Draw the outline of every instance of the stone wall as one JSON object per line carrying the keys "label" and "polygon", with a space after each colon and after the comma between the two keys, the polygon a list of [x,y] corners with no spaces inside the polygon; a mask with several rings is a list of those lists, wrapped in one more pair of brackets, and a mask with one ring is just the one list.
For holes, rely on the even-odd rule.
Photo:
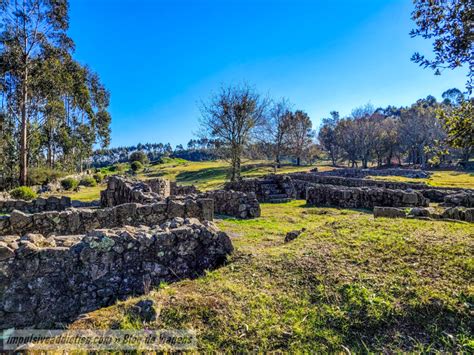
{"label": "stone wall", "polygon": [[296,192],[291,178],[286,175],[279,175],[271,174],[262,178],[252,179],[244,179],[240,181],[226,183],[224,187],[225,190],[230,190],[239,191],[247,193],[254,193],[259,202],[271,202],[296,198]]}
{"label": "stone wall", "polygon": [[160,178],[152,178],[154,179],[149,179],[144,182],[149,185],[151,189],[151,191],[163,197],[167,197],[171,195],[171,189],[170,182],[168,179]]}
{"label": "stone wall", "polygon": [[127,179],[117,176],[112,176],[108,178],[107,187],[104,191],[101,191],[101,207],[111,207],[126,203],[137,203],[146,204],[156,202],[162,199],[164,197],[157,193],[153,192],[151,187],[146,183],[136,180]]}
{"label": "stone wall", "polygon": [[474,207],[474,192],[468,191],[463,191],[454,194],[448,195],[444,197],[444,205],[451,206],[455,206]]}
{"label": "stone wall", "polygon": [[47,198],[38,198],[30,201],[10,199],[0,200],[0,213],[9,213],[15,210],[21,211],[29,213],[35,213],[47,211],[61,211],[66,209],[72,206],[71,198],[65,196],[57,197],[52,196]]}
{"label": "stone wall", "polygon": [[346,208],[356,208],[371,209],[377,206],[406,207],[428,206],[428,201],[419,191],[410,191],[394,190],[375,188],[357,188],[315,184],[308,188],[306,198],[308,205],[323,206],[330,206]]}
{"label": "stone wall", "polygon": [[18,211],[13,211],[10,216],[0,217],[0,235],[12,234],[39,233],[45,235],[64,235],[83,234],[90,230],[98,228],[110,228],[128,225],[146,225],[150,226],[159,224],[171,218],[179,217],[184,218],[196,218],[200,220],[212,220],[214,213],[214,203],[212,199],[200,198],[184,198],[180,199],[168,198],[157,202],[144,205],[135,203],[128,203],[109,208],[97,209],[71,209],[64,211],[52,211],[33,214],[29,214]]}
{"label": "stone wall", "polygon": [[426,171],[415,169],[390,168],[382,169],[365,169],[347,168],[342,169],[337,169],[329,171],[321,172],[322,175],[331,176],[336,176],[358,178],[363,178],[369,176],[399,176],[411,178],[429,178],[432,173]]}
{"label": "stone wall", "polygon": [[441,220],[457,220],[469,222],[474,222],[474,208],[469,208],[455,207],[446,209],[441,212],[428,208],[422,208],[418,207],[409,209],[405,209],[392,207],[374,207],[374,217],[377,218],[381,217],[390,218],[413,218]]}
{"label": "stone wall", "polygon": [[[385,188],[395,190],[406,190],[410,189],[414,190],[418,190],[428,199],[433,202],[444,202],[444,198],[449,195],[466,190],[471,192],[472,190],[457,188],[446,188],[438,187],[434,188],[424,183],[411,183],[397,182],[374,180],[358,178],[350,178],[335,176],[326,176],[319,173],[292,173],[288,175],[295,180],[305,181],[318,184],[326,184],[339,186],[356,187],[374,187]],[[297,194],[300,198],[304,198],[306,186],[304,183],[294,184],[297,191]]]}
{"label": "stone wall", "polygon": [[44,328],[61,326],[61,323],[73,321],[80,314],[113,304],[118,299],[123,299],[130,295],[141,295],[163,282],[171,282],[186,278],[194,278],[222,264],[233,248],[229,237],[207,222],[201,223],[195,219],[175,219],[158,227],[152,228],[146,227],[91,231],[84,236],[55,237],[45,238],[40,235],[31,234],[20,238],[14,236],[0,237],[0,323],[0,329],[30,327]]}
{"label": "stone wall", "polygon": [[227,215],[243,219],[247,219],[259,217],[261,212],[259,203],[254,193],[252,192],[246,193],[238,191],[217,190],[215,191],[210,191],[200,194],[199,197],[210,198],[214,200],[214,212],[217,214]]}
{"label": "stone wall", "polygon": [[200,193],[201,191],[197,189],[194,185],[179,185],[175,182],[171,182],[171,186],[170,191],[171,189],[171,195],[176,196],[181,196]]}

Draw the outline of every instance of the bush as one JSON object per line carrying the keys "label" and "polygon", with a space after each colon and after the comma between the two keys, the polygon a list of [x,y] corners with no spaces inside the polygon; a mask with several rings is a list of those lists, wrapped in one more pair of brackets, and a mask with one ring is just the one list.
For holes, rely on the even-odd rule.
{"label": "bush", "polygon": [[83,178],[82,178],[79,183],[80,186],[93,187],[97,185],[97,181],[92,177],[91,176],[87,176]]}
{"label": "bush", "polygon": [[127,167],[126,164],[121,163],[117,163],[109,168],[109,171],[112,172],[119,172],[117,173],[123,172],[125,171]]}
{"label": "bush", "polygon": [[62,180],[61,181],[61,186],[66,190],[73,190],[78,187],[79,181],[75,179],[70,177]]}
{"label": "bush", "polygon": [[147,164],[149,161],[148,156],[142,151],[136,151],[131,154],[129,158],[130,162],[138,161],[143,164]]}
{"label": "bush", "polygon": [[136,172],[143,169],[144,166],[143,165],[140,161],[135,161],[131,163],[131,169],[135,172]]}
{"label": "bush", "polygon": [[103,181],[104,177],[104,175],[100,172],[96,172],[93,176],[94,179],[97,183],[101,183]]}
{"label": "bush", "polygon": [[64,177],[65,173],[59,170],[47,168],[31,168],[28,172],[28,185],[45,185],[51,182],[57,181],[61,178]]}
{"label": "bush", "polygon": [[31,187],[24,186],[20,186],[10,191],[10,194],[14,199],[31,200],[37,197],[37,193],[30,188]]}

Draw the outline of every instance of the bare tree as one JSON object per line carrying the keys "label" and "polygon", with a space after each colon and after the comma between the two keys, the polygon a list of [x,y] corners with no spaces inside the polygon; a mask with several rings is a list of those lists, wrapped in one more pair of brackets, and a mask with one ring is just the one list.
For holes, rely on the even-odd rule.
{"label": "bare tree", "polygon": [[210,99],[208,103],[203,103],[201,109],[201,127],[206,135],[215,140],[219,141],[219,145],[225,153],[231,164],[230,177],[231,182],[239,179],[241,174],[241,162],[245,147],[251,140],[256,127],[263,125],[265,121],[265,115],[268,104],[267,100],[262,98],[254,89],[247,85],[231,86],[221,88],[219,93]]}
{"label": "bare tree", "polygon": [[290,123],[292,115],[289,102],[287,99],[282,98],[281,100],[273,104],[271,108],[265,124],[260,128],[258,133],[259,139],[263,142],[264,146],[268,148],[271,153],[272,159],[274,159],[276,168],[281,168],[281,155],[287,150],[290,128],[291,128]]}
{"label": "bare tree", "polygon": [[289,145],[293,153],[297,160],[297,166],[301,165],[301,160],[304,154],[308,147],[312,144],[312,140],[314,136],[314,132],[312,130],[312,123],[308,115],[304,111],[298,110],[291,115],[289,133]]}

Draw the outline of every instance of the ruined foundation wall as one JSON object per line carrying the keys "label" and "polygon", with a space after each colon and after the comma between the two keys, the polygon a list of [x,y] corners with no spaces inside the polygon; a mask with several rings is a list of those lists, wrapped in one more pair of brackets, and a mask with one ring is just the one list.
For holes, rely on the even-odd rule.
{"label": "ruined foundation wall", "polygon": [[70,209],[66,211],[55,211],[32,214],[15,211],[9,216],[0,217],[0,235],[33,233],[64,235],[82,234],[97,228],[110,228],[128,225],[146,225],[150,226],[159,224],[169,219],[177,217],[186,218],[196,218],[200,220],[212,220],[214,215],[214,203],[212,199],[196,199],[190,198],[176,199],[168,198],[158,202],[144,205],[135,203],[122,204],[114,207],[101,209]]}
{"label": "ruined foundation wall", "polygon": [[86,236],[44,238],[40,235],[27,235],[21,238],[12,236],[0,238],[0,329],[28,327],[32,326],[40,328],[61,326],[59,322],[68,322],[74,320],[80,314],[113,304],[118,299],[122,299],[128,296],[144,294],[162,282],[171,282],[186,278],[194,278],[222,264],[232,249],[231,241],[225,233],[217,231],[215,227],[207,222],[201,223],[195,219],[186,220],[176,219],[153,229],[146,227],[91,231]]}
{"label": "ruined foundation wall", "polygon": [[407,207],[428,206],[428,201],[419,191],[410,191],[394,190],[375,188],[357,188],[315,184],[307,189],[307,193],[306,200],[309,205],[322,206],[329,206],[347,208],[355,208],[372,209],[376,206]]}
{"label": "ruined foundation wall", "polygon": [[238,218],[245,219],[255,218],[260,216],[261,212],[260,206],[255,194],[252,192],[246,193],[238,191],[216,190],[214,191],[210,191],[200,194],[199,197],[210,198],[214,200],[214,213],[231,216]]}
{"label": "ruined foundation wall", "polygon": [[47,198],[38,198],[30,201],[11,199],[0,200],[0,213],[9,213],[13,211],[13,210],[17,210],[29,213],[35,213],[47,211],[61,211],[71,207],[72,206],[72,202],[70,198],[65,196],[59,197],[51,196]]}

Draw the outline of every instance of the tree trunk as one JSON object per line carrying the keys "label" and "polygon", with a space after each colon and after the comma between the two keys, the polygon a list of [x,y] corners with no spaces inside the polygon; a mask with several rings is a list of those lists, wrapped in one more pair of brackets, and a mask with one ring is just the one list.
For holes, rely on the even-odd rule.
{"label": "tree trunk", "polygon": [[301,159],[298,155],[297,160],[297,166],[300,166],[301,164]]}
{"label": "tree trunk", "polygon": [[28,95],[27,91],[28,75],[28,70],[25,64],[25,71],[23,79],[22,93],[21,114],[21,119],[20,142],[20,175],[19,179],[20,185],[27,185],[28,165],[28,150],[27,144],[28,128],[27,105]]}

